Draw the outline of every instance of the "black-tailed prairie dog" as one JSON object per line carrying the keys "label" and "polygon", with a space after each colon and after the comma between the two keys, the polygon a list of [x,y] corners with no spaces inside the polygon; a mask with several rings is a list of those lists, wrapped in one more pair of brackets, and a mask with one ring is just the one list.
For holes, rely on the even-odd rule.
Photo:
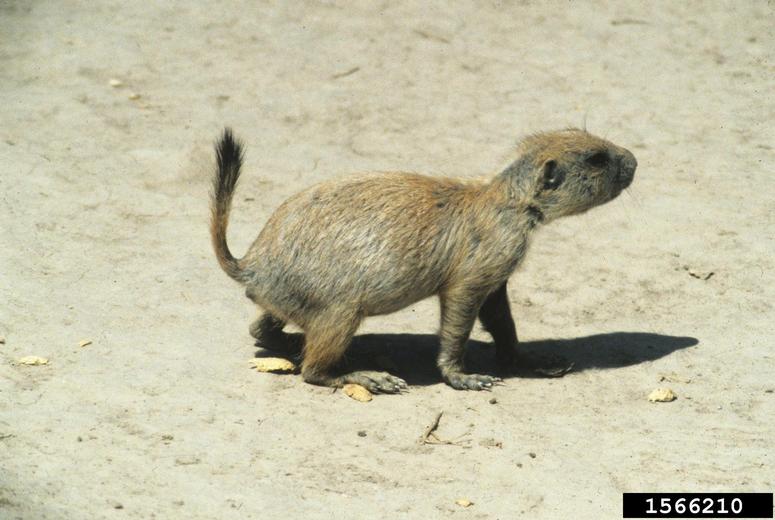
{"label": "black-tailed prairie dog", "polygon": [[443,379],[455,389],[489,389],[499,378],[464,372],[464,348],[477,316],[495,341],[498,363],[512,363],[518,339],[505,288],[509,277],[525,256],[533,229],[560,217],[577,214],[616,198],[632,181],[637,164],[632,152],[577,128],[531,135],[519,144],[516,160],[490,180],[475,182],[405,173],[368,174],[329,181],[311,187],[289,198],[274,212],[244,257],[236,259],[227,247],[226,235],[230,206],[244,157],[241,145],[227,128],[216,145],[217,162],[212,199],[211,237],[217,258],[225,273],[246,287],[246,294],[264,313],[250,328],[259,345],[280,349],[292,337],[282,330],[287,323],[297,324],[304,332],[301,372],[305,382],[336,387],[348,383],[360,384],[374,392],[399,392],[407,383],[392,374],[370,371],[337,372],[337,366],[363,318],[392,312],[437,294],[441,307],[440,348],[437,363]]}

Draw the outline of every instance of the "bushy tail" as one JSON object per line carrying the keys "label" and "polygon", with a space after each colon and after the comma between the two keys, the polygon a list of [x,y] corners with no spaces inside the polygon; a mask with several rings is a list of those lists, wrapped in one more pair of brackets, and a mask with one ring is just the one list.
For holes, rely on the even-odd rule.
{"label": "bushy tail", "polygon": [[240,282],[244,282],[246,273],[239,260],[233,257],[227,245],[226,235],[231,204],[235,188],[240,175],[240,171],[243,159],[243,153],[242,144],[234,137],[230,128],[225,128],[222,136],[216,144],[217,169],[213,181],[213,189],[211,195],[211,220],[210,229],[212,244],[218,261],[223,270],[232,278]]}

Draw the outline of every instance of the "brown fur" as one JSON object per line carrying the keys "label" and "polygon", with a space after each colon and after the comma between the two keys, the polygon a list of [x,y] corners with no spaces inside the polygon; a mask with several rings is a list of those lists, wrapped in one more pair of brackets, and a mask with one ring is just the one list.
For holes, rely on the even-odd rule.
{"label": "brown fur", "polygon": [[296,352],[301,348],[299,340],[281,330],[292,321],[304,330],[302,376],[310,383],[335,386],[358,382],[373,391],[395,392],[406,386],[401,379],[385,373],[358,371],[335,376],[334,372],[363,317],[394,312],[426,297],[439,295],[441,306],[439,369],[445,381],[455,388],[476,390],[491,387],[497,377],[463,373],[463,355],[466,341],[477,316],[495,340],[499,363],[511,363],[518,341],[506,293],[506,281],[524,257],[532,230],[539,224],[584,211],[614,198],[631,183],[637,163],[630,152],[579,129],[532,135],[520,144],[516,161],[490,181],[463,181],[404,173],[363,175],[325,182],[292,196],[275,211],[243,259],[233,259],[225,240],[230,203],[239,173],[243,151],[227,129],[217,147],[219,163],[214,185],[211,232],[217,258],[226,273],[246,286],[246,295],[266,311],[250,330],[262,346]]}

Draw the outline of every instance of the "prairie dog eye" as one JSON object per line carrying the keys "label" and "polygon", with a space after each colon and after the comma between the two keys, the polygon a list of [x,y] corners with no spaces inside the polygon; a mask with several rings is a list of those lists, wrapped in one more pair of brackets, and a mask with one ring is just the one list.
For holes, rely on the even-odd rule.
{"label": "prairie dog eye", "polygon": [[609,162],[609,157],[607,153],[600,151],[602,152],[597,152],[588,157],[585,161],[588,165],[597,168],[603,168],[607,166]]}
{"label": "prairie dog eye", "polygon": [[543,187],[547,190],[552,190],[557,188],[565,181],[565,172],[558,166],[556,161],[552,160],[548,160],[544,165],[543,178]]}

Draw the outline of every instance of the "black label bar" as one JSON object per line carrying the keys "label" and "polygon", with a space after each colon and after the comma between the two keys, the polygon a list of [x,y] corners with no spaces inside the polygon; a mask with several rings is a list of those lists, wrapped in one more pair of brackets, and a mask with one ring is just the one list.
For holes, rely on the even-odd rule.
{"label": "black label bar", "polygon": [[623,518],[773,518],[773,493],[623,493]]}

